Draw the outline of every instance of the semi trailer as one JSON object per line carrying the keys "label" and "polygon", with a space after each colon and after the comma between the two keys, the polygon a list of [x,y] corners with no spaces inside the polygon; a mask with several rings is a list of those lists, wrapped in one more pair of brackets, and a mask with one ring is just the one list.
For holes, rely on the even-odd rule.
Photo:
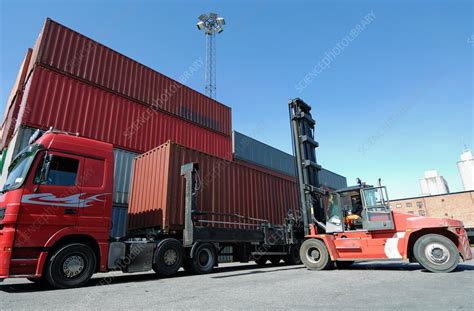
{"label": "semi trailer", "polygon": [[311,114],[311,107],[302,100],[298,98],[289,101],[289,109],[294,153],[296,157],[297,177],[302,218],[304,225],[304,240],[300,249],[300,257],[305,266],[312,270],[328,269],[336,265],[340,268],[350,266],[353,262],[372,260],[402,260],[419,263],[428,270],[434,272],[449,272],[455,269],[460,261],[473,259],[467,234],[461,221],[452,219],[416,216],[391,211],[386,188],[379,181],[377,186],[370,186],[359,180],[358,185],[330,192],[319,186],[319,166],[316,159],[316,148],[320,145],[314,140],[315,122]]}
{"label": "semi trailer", "polygon": [[182,267],[193,273],[210,273],[217,264],[217,256],[228,246],[232,246],[234,260],[244,262],[254,260],[261,264],[283,260],[291,264],[299,263],[299,242],[304,235],[294,216],[298,208],[295,184],[291,179],[281,177],[170,142],[149,151],[136,159],[132,184],[129,212],[129,231],[125,237],[110,238],[114,163],[113,144],[51,130],[38,137],[32,137],[31,142],[11,163],[8,176],[0,198],[0,279],[23,276],[34,282],[46,282],[57,288],[77,287],[86,283],[94,273],[112,271],[135,272],[154,270],[159,276],[172,276]]}

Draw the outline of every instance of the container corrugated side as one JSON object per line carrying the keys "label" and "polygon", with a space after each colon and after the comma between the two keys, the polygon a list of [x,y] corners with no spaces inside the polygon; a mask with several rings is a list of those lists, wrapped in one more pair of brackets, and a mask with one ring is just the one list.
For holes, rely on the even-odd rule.
{"label": "container corrugated side", "polygon": [[114,238],[120,238],[126,236],[128,224],[128,211],[127,207],[117,206],[113,206],[112,211],[112,220],[110,236]]}
{"label": "container corrugated side", "polygon": [[130,190],[131,177],[133,173],[133,159],[140,154],[120,149],[114,148],[114,187],[113,202],[121,204],[128,204],[129,200]]}
{"label": "container corrugated side", "polygon": [[[294,156],[284,152],[248,136],[234,130],[233,135],[233,158],[236,160],[263,167],[289,176],[296,177],[295,159]],[[324,168],[322,168],[319,175],[320,184],[335,190],[347,187],[347,181],[345,177]]]}
{"label": "container corrugated side", "polygon": [[295,176],[295,160],[293,156],[266,144],[236,131],[233,131],[233,152],[234,158],[264,166],[271,169],[291,176]]}
{"label": "container corrugated side", "polygon": [[[147,105],[157,105],[163,110],[229,136],[231,135],[231,109],[224,105],[182,84],[127,57],[95,41],[52,20],[47,19],[34,48],[33,61],[54,69],[102,87]],[[190,64],[189,71],[198,69],[196,64]]]}
{"label": "container corrugated side", "polygon": [[107,142],[112,144],[116,147],[138,153],[142,153],[162,144],[170,139],[192,148],[226,159],[232,159],[231,150],[232,146],[231,137],[209,130],[172,115],[168,114],[139,105],[122,97],[82,82],[76,79],[40,67],[36,67],[26,86],[19,118],[23,124],[31,127],[45,129],[52,127],[73,133],[77,132],[82,136]]}
{"label": "container corrugated side", "polygon": [[32,50],[28,49],[20,67],[16,79],[14,83],[7,101],[0,131],[0,150],[1,150],[8,145],[14,133],[19,110],[22,99],[23,93],[23,87],[27,77],[29,63],[31,58]]}
{"label": "container corrugated side", "polygon": [[[287,179],[233,162],[221,159],[169,142],[136,158],[135,162],[131,196],[129,208],[129,228],[134,229],[148,227],[161,227],[167,230],[178,230],[183,228],[185,189],[184,179],[180,174],[181,165],[191,162],[198,163],[201,183],[197,199],[197,210],[212,212],[229,213],[266,220],[274,224],[282,224],[289,210],[296,211],[298,207],[297,189],[295,183]],[[257,222],[248,220],[249,225],[239,224],[211,224],[215,226],[229,228],[252,229]],[[229,216],[211,216],[208,220],[234,222],[237,220]]]}

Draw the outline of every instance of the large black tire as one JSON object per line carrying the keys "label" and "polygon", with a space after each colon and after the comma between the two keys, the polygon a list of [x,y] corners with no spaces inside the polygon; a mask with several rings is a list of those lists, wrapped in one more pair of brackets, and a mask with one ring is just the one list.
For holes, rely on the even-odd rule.
{"label": "large black tire", "polygon": [[291,245],[290,248],[290,253],[282,259],[284,260],[286,264],[293,265],[298,265],[302,263],[300,256],[300,245]]}
{"label": "large black tire", "polygon": [[66,245],[54,251],[45,264],[44,277],[47,282],[54,288],[68,288],[79,287],[85,284],[89,281],[96,269],[96,264],[97,260],[94,252],[89,246],[78,243]]}
{"label": "large black tire", "polygon": [[161,241],[158,245],[154,253],[152,268],[158,275],[167,277],[173,275],[179,270],[182,265],[184,257],[184,249],[181,243],[175,239],[169,238]]}
{"label": "large black tire", "polygon": [[444,236],[437,234],[429,234],[422,236],[416,241],[413,249],[414,255],[418,262],[426,269],[432,272],[439,273],[445,273],[450,272],[456,268],[459,262],[459,253],[455,244],[451,240]]}
{"label": "large black tire", "polygon": [[261,267],[265,265],[268,259],[266,256],[260,256],[254,259],[254,260],[257,265]]}
{"label": "large black tire", "polygon": [[328,252],[327,248],[323,242],[319,240],[315,239],[309,239],[304,241],[300,249],[300,256],[303,263],[308,269],[313,270],[320,270],[329,269],[333,267],[334,263],[331,259]]}
{"label": "large black tire", "polygon": [[216,261],[216,251],[214,246],[210,243],[199,243],[196,247],[193,254],[193,258],[187,258],[186,260],[185,269],[190,272],[196,274],[205,274],[210,273],[213,271]]}
{"label": "large black tire", "polygon": [[340,269],[346,269],[350,267],[354,262],[355,261],[337,261],[336,264],[337,268]]}

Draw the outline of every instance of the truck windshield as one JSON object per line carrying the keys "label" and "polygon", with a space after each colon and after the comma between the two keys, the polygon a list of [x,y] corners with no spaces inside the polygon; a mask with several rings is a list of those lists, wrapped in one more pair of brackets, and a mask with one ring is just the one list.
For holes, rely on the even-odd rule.
{"label": "truck windshield", "polygon": [[4,187],[3,185],[2,193],[18,188],[22,185],[25,178],[32,163],[36,153],[42,147],[39,145],[29,145],[18,154],[9,166],[8,171],[9,173],[6,181]]}

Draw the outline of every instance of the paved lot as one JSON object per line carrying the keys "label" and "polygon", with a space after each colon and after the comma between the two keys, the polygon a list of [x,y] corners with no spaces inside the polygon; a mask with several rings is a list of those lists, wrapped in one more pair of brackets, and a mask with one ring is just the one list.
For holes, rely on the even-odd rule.
{"label": "paved lot", "polygon": [[8,280],[0,285],[0,308],[5,310],[20,309],[78,309],[82,310],[99,309],[228,309],[308,309],[323,308],[327,310],[431,309],[438,310],[474,310],[474,260],[460,265],[457,270],[449,274],[435,274],[424,271],[418,264],[390,263],[360,263],[347,270],[319,271],[308,271],[302,266],[287,266],[283,265],[260,268],[253,264],[223,264],[214,274],[193,276],[181,272],[174,278],[158,279],[153,273],[135,274],[110,273],[96,275],[87,287],[68,290],[50,290],[32,283],[24,279]]}

